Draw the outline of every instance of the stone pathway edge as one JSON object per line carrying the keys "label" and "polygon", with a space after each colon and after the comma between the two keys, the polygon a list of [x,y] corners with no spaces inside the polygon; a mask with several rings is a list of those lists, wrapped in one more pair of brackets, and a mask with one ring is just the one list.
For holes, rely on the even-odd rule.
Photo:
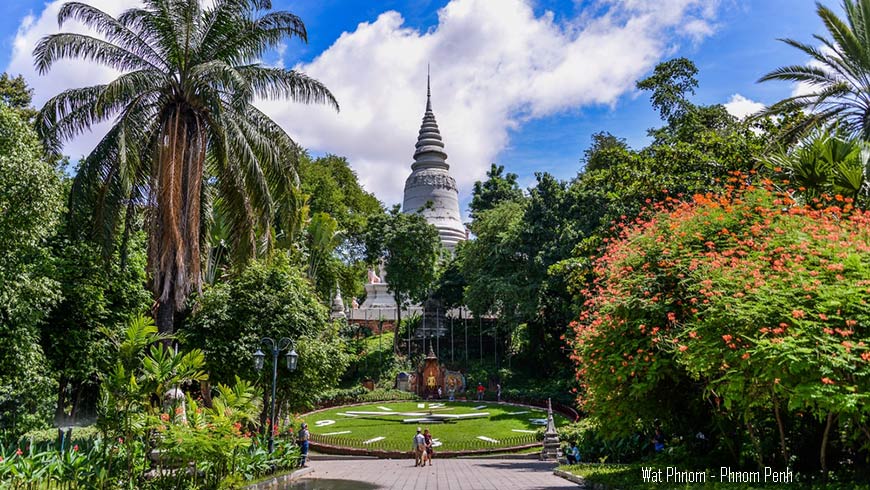
{"label": "stone pathway edge", "polygon": [[301,468],[290,473],[276,477],[267,479],[263,481],[243,487],[243,490],[271,490],[279,488],[279,486],[304,476],[314,471],[314,468],[310,467],[304,467],[306,468]]}
{"label": "stone pathway edge", "polygon": [[555,469],[554,471],[554,475],[577,484],[581,488],[588,490],[615,490],[608,486],[603,484],[595,484],[585,481],[585,479],[579,476],[563,470]]}

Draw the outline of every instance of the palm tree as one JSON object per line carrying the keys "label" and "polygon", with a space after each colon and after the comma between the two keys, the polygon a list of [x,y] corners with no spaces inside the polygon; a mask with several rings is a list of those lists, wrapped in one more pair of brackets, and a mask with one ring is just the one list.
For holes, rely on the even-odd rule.
{"label": "palm tree", "polygon": [[110,245],[120,228],[126,236],[136,219],[136,210],[144,206],[149,235],[148,264],[159,331],[172,333],[174,313],[182,308],[190,292],[201,289],[201,242],[205,242],[205,222],[211,196],[219,198],[228,222],[233,252],[247,257],[271,246],[277,212],[294,193],[297,180],[295,165],[298,148],[285,131],[255,106],[254,100],[285,98],[304,103],[325,103],[339,110],[336,100],[325,86],[297,71],[263,66],[258,59],[287,38],[308,39],[302,19],[286,11],[271,11],[270,0],[216,0],[206,8],[197,0],[144,0],[144,7],[127,10],[116,18],[79,1],[66,3],[58,14],[59,24],[76,19],[96,31],[102,38],[76,33],[60,33],[44,37],[34,51],[36,68],[44,75],[58,59],[77,58],[98,62],[123,73],[108,84],[66,90],[48,101],[37,116],[40,132],[50,149],[59,150],[62,143],[104,120],[113,123],[107,134],[81,163],[71,193],[71,210],[81,206],[93,211],[95,233]]}
{"label": "palm tree", "polygon": [[846,16],[844,21],[828,8],[817,2],[817,13],[828,31],[829,38],[818,35],[812,37],[821,44],[818,48],[789,38],[782,41],[808,55],[812,60],[810,64],[781,67],[763,76],[760,81],[778,80],[802,83],[810,88],[812,92],[787,98],[762,111],[759,116],[780,114],[796,108],[807,111],[807,117],[784,137],[793,137],[810,129],[827,125],[837,122],[839,127],[864,140],[870,140],[870,0],[844,0],[843,5]]}
{"label": "palm tree", "polygon": [[800,186],[804,199],[810,199],[826,195],[839,195],[852,199],[861,207],[865,206],[869,189],[865,176],[870,168],[870,145],[862,140],[845,138],[833,131],[826,128],[814,131],[806,138],[793,147],[770,154],[763,160],[774,172],[780,173],[795,185]]}

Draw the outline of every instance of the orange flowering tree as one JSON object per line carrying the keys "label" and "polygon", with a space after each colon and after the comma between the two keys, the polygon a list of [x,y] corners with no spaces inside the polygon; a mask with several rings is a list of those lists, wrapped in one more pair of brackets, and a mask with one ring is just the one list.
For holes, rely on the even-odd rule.
{"label": "orange flowering tree", "polygon": [[[823,197],[803,206],[767,187],[745,186],[746,176],[735,175],[728,190],[720,195],[698,195],[683,201],[671,199],[651,207],[634,221],[620,225],[619,235],[607,242],[594,267],[594,282],[582,292],[585,304],[571,340],[580,385],[579,404],[611,430],[629,432],[640,422],[659,418],[675,430],[712,433],[736,459],[748,456],[762,464],[763,455],[776,451],[787,463],[810,433],[818,460],[811,465],[827,469],[826,449],[835,439],[844,451],[858,451],[870,442],[870,223],[870,213],[854,209],[849,199]],[[742,439],[751,443],[741,450]]]}

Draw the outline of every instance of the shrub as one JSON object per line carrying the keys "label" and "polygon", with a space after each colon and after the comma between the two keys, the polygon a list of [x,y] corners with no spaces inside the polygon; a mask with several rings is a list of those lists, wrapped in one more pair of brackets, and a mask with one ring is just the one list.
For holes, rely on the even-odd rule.
{"label": "shrub", "polygon": [[[27,441],[28,445],[39,447],[45,447],[59,445],[60,439],[58,428],[49,428],[30,431],[21,436],[20,441]],[[63,443],[67,448],[76,445],[80,447],[92,447],[100,434],[96,426],[90,426],[72,427],[70,438]]]}
{"label": "shrub", "polygon": [[391,389],[384,389],[378,388],[374,390],[370,391],[361,386],[351,388],[328,390],[319,395],[314,402],[317,408],[325,408],[349,404],[382,401],[392,401],[413,400],[418,397],[413,393]]}
{"label": "shrub", "polygon": [[[594,267],[594,286],[584,291],[585,309],[575,327],[574,356],[583,388],[579,397],[580,406],[596,416],[604,430],[630,435],[640,419],[648,426],[658,417],[669,432],[716,434],[735,460],[748,456],[760,465],[763,455],[779,450],[780,462],[791,462],[792,445],[815,443],[820,467],[825,468],[825,447],[835,439],[844,457],[856,458],[870,419],[870,270],[870,213],[855,210],[848,198],[817,199],[808,207],[769,190],[750,187],[717,195],[698,195],[686,202],[670,200],[621,228],[618,238],[609,241]],[[801,438],[792,437],[791,431],[800,430],[809,422],[814,427]]]}
{"label": "shrub", "polygon": [[579,421],[559,428],[560,441],[566,444],[577,443],[582,462],[595,462],[624,463],[638,460],[649,448],[648,440],[640,431],[624,436],[615,436],[602,432],[600,424],[595,418],[584,418]]}

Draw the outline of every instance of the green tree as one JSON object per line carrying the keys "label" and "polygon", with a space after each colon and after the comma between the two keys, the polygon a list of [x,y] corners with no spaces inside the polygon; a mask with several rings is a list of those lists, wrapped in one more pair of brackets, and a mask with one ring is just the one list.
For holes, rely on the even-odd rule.
{"label": "green tree", "polygon": [[698,71],[694,63],[686,58],[676,58],[665,62],[660,63],[656,66],[652,75],[635,83],[638,89],[650,91],[652,106],[659,111],[661,118],[670,123],[684,115],[690,108],[687,98],[689,94],[694,94],[698,84],[695,76]]}
{"label": "green tree", "polygon": [[365,231],[368,216],[383,213],[383,207],[374,195],[364,190],[360,184],[357,175],[351,168],[346,158],[333,155],[312,159],[306,155],[299,159],[299,176],[302,190],[308,197],[308,204],[312,213],[324,212],[332,216],[349,239],[356,238],[358,243],[362,241],[361,236]]}
{"label": "green tree", "polygon": [[[307,199],[307,205],[313,217],[325,212],[336,221],[337,242],[327,253],[318,255],[320,263],[316,280],[318,291],[327,302],[335,293],[336,284],[347,298],[363,294],[363,279],[365,275],[365,235],[369,217],[384,214],[383,206],[374,195],[363,189],[356,175],[345,158],[332,155],[313,159],[305,155],[300,160],[299,172],[302,190]],[[312,218],[307,235],[309,254],[317,253],[311,248],[314,237],[311,228],[314,224]]]}
{"label": "green tree", "polygon": [[[402,213],[396,205],[388,214],[373,217],[369,222],[369,228],[366,238],[366,251],[368,262],[372,264],[384,259],[388,289],[393,296],[397,305],[397,325],[401,325],[401,309],[412,301],[423,302],[431,292],[438,275],[438,267],[442,248],[437,229],[419,213]],[[394,350],[398,353],[398,334],[394,338]]]}
{"label": "green tree", "polygon": [[58,172],[42,158],[42,149],[35,132],[18,112],[0,102],[0,336],[3,340],[0,350],[0,424],[16,433],[46,424],[52,415],[51,401],[55,385],[39,342],[39,325],[48,311],[61,297],[47,241],[54,232],[62,211],[62,190]]}
{"label": "green tree", "polygon": [[32,107],[32,98],[33,90],[28,87],[22,75],[11,77],[7,72],[0,75],[0,103],[14,110],[26,121],[30,123],[34,121],[38,112]]}
{"label": "green tree", "polygon": [[618,162],[623,152],[629,149],[627,143],[623,138],[619,138],[607,132],[602,131],[592,135],[592,144],[584,152],[584,156],[582,160],[583,167],[583,171],[593,171],[607,168]]}
{"label": "green tree", "polygon": [[[236,376],[249,380],[256,380],[271,373],[271,357],[267,365],[266,373],[259,373],[254,370],[253,353],[261,346],[260,339],[266,336],[273,338],[288,337],[294,340],[300,357],[297,371],[293,373],[282,372],[278,378],[278,403],[287,402],[292,409],[307,408],[318,392],[333,387],[346,368],[348,360],[336,331],[329,321],[327,308],[322,304],[309,281],[281,254],[277,254],[271,263],[259,261],[252,262],[241,274],[207,289],[193,308],[194,313],[180,331],[187,345],[202,349],[206,359],[206,367],[212,383],[232,383]],[[263,377],[265,387],[272,382]]]}
{"label": "green tree", "polygon": [[271,229],[277,210],[294,190],[296,146],[284,130],[253,105],[256,98],[289,98],[297,102],[337,104],[325,86],[297,71],[266,67],[258,62],[263,53],[292,36],[305,41],[307,36],[302,20],[287,11],[268,12],[271,2],[220,0],[209,6],[186,0],[147,0],[143,8],[129,9],[116,18],[84,3],[65,3],[58,13],[59,24],[76,19],[100,33],[105,40],[73,32],[45,36],[34,50],[36,68],[44,75],[59,59],[84,58],[124,72],[108,84],[67,90],[47,101],[36,120],[46,143],[56,151],[62,142],[103,121],[113,121],[110,130],[83,162],[76,179],[71,202],[95,204],[94,225],[108,245],[118,228],[131,226],[131,209],[138,203],[149,203],[149,270],[152,290],[157,302],[156,320],[161,332],[173,332],[175,312],[182,308],[189,293],[200,289],[203,210],[209,207],[202,199],[213,192],[222,199],[233,242],[232,252],[246,258],[257,252],[258,238],[267,245],[272,242]]}
{"label": "green tree", "polygon": [[801,134],[811,128],[826,126],[836,122],[852,135],[870,141],[870,124],[866,116],[870,109],[870,100],[866,81],[870,75],[870,38],[867,34],[870,29],[870,0],[842,0],[846,18],[842,19],[829,8],[817,2],[817,14],[827,30],[828,37],[814,36],[816,42],[821,42],[820,47],[791,39],[782,39],[784,43],[797,49],[812,59],[813,64],[784,66],[764,75],[759,81],[780,81],[797,82],[809,87],[810,92],[789,97],[767,108],[761,115],[779,114],[799,108],[805,111],[807,116],[793,131]]}
{"label": "green tree", "polygon": [[502,202],[491,209],[482,212],[472,223],[472,231],[476,236],[475,240],[463,243],[457,253],[461,260],[461,272],[467,282],[464,293],[464,303],[478,316],[489,312],[498,313],[501,319],[511,321],[516,319],[520,303],[525,303],[530,290],[534,287],[526,281],[525,271],[526,257],[518,253],[520,237],[523,228],[526,224],[524,218],[528,200],[511,200]]}
{"label": "green tree", "polygon": [[510,173],[504,174],[504,166],[493,164],[488,172],[486,181],[479,181],[475,182],[472,195],[472,200],[469,206],[472,220],[481,212],[491,209],[501,202],[508,200],[515,200],[523,198],[523,194],[517,182],[518,174]]}
{"label": "green tree", "polygon": [[136,233],[131,241],[129,256],[125,267],[117,256],[107,264],[104,260],[99,246],[86,240],[80,240],[66,233],[62,224],[60,232],[51,240],[57,279],[62,298],[51,310],[41,325],[42,346],[58,381],[56,416],[58,420],[75,421],[80,413],[91,414],[96,405],[99,385],[99,374],[111,366],[113,348],[103,332],[117,330],[125,325],[131,312],[145,312],[151,305],[151,296],[146,286],[145,267],[145,236],[141,231]]}

